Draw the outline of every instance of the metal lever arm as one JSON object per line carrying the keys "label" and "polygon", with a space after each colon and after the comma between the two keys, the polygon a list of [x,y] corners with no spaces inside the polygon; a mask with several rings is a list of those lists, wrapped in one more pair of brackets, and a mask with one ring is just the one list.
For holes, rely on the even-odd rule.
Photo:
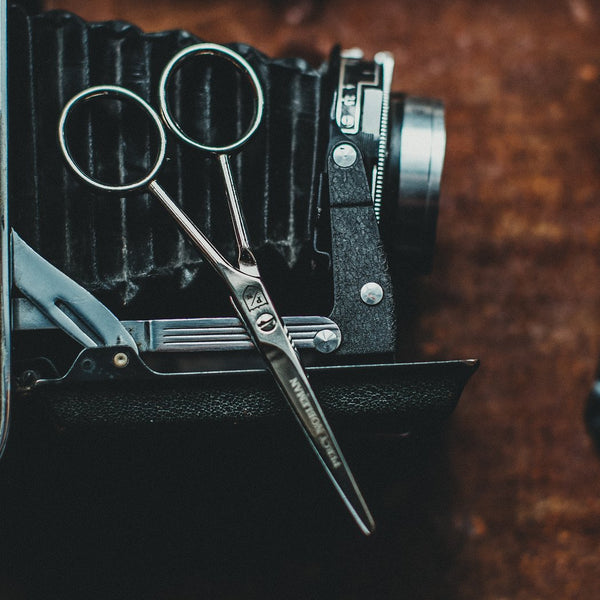
{"label": "metal lever arm", "polygon": [[85,347],[120,346],[128,346],[137,353],[137,345],[130,334],[113,314],[90,293],[43,258],[30,247],[12,229],[11,233],[13,268],[13,284],[53,323]]}

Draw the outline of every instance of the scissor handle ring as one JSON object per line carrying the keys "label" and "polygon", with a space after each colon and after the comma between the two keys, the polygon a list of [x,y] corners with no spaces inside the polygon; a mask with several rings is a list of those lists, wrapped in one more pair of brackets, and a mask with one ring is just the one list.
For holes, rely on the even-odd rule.
{"label": "scissor handle ring", "polygon": [[[255,71],[245,59],[229,48],[214,43],[202,43],[185,48],[173,57],[162,72],[159,88],[159,96],[160,112],[163,119],[172,132],[185,142],[203,151],[219,154],[226,154],[236,150],[245,144],[258,128],[262,119],[264,108],[264,96],[261,85]],[[247,76],[255,93],[256,99],[254,119],[245,134],[238,140],[228,145],[220,146],[212,146],[204,144],[187,135],[172,116],[168,106],[167,93],[167,88],[171,76],[184,60],[199,55],[205,55],[220,56],[230,62]]]}
{"label": "scissor handle ring", "polygon": [[[110,192],[127,192],[144,187],[152,181],[160,168],[164,159],[166,150],[166,137],[163,125],[158,114],[148,103],[135,93],[118,86],[105,85],[87,88],[74,96],[68,101],[63,110],[59,121],[58,134],[59,141],[65,160],[76,175],[89,185]],[[160,142],[157,156],[149,172],[142,178],[130,183],[122,185],[110,185],[94,179],[82,169],[72,156],[67,140],[66,127],[69,117],[75,107],[96,97],[110,97],[128,100],[138,104],[152,120],[157,130]]]}

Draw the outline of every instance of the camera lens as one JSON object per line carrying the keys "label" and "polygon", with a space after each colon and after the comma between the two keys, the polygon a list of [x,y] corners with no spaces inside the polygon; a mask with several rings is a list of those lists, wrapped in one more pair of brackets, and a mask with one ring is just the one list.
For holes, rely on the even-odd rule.
{"label": "camera lens", "polygon": [[446,137],[443,105],[437,100],[416,98],[394,93],[390,99],[389,151],[384,188],[381,225],[384,239],[389,248],[395,266],[407,273],[428,273],[431,269],[435,242],[440,186],[445,150]]}

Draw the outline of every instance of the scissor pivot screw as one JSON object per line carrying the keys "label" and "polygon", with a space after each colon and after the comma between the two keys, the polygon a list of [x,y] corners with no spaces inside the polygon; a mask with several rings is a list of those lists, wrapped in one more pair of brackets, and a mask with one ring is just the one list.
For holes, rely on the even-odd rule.
{"label": "scissor pivot screw", "polygon": [[116,354],[115,354],[113,358],[113,362],[114,366],[118,368],[122,368],[126,367],[129,363],[129,358],[126,353],[120,352]]}
{"label": "scissor pivot screw", "polygon": [[276,325],[275,317],[270,313],[263,313],[257,318],[256,323],[260,330],[266,333],[268,333],[274,330]]}

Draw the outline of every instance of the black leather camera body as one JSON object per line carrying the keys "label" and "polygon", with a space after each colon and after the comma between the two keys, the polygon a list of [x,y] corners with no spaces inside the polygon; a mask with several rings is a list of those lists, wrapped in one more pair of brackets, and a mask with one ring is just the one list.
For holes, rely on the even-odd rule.
{"label": "black leather camera body", "polygon": [[[287,416],[286,408],[229,302],[227,289],[146,192],[117,197],[92,190],[71,175],[58,148],[57,125],[64,102],[87,86],[110,84],[128,87],[156,107],[156,83],[164,66],[177,51],[199,41],[184,30],[147,34],[124,22],[88,23],[69,13],[53,12],[32,16],[12,7],[8,20],[8,80],[3,92],[5,128],[3,215],[3,366],[6,374],[3,392],[2,437],[5,441],[10,403],[33,398],[49,408],[60,425],[190,423],[199,425],[267,423]],[[445,143],[444,112],[440,102],[390,93],[394,57],[382,51],[369,61],[358,51],[333,51],[328,61],[317,69],[300,59],[272,59],[243,44],[230,45],[255,69],[265,92],[265,117],[255,136],[231,162],[260,269],[328,417],[353,429],[402,432],[442,422],[451,413],[478,361],[464,360],[427,363],[401,363],[394,360],[403,333],[397,327],[405,286],[431,268]],[[222,186],[211,159],[169,141],[166,166],[160,172],[160,182],[227,259],[236,254]],[[114,130],[102,120],[116,110],[110,102],[97,114],[81,113],[75,151],[79,159],[104,177],[127,178],[147,167],[155,139],[134,114]],[[190,123],[218,122],[213,135],[227,139],[245,128],[251,109],[243,80],[224,69],[202,68],[176,84],[172,101]],[[91,342],[83,345],[44,308],[41,298],[86,332]],[[137,344],[138,353],[99,332],[112,317]],[[89,301],[89,314],[80,307]]]}

